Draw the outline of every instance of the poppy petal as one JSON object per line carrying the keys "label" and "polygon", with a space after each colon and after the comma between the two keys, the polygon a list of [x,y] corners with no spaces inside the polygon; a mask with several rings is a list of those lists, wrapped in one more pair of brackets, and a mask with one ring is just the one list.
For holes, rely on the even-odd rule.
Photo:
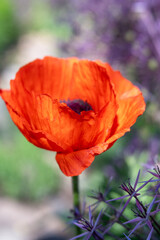
{"label": "poppy petal", "polygon": [[128,79],[124,78],[119,71],[116,71],[111,68],[111,67],[108,63],[104,63],[98,60],[96,62],[101,66],[105,68],[109,77],[110,78],[115,90],[117,98],[126,98],[132,96],[136,96],[140,94],[141,92],[138,87],[137,87],[131,83]]}
{"label": "poppy petal", "polygon": [[107,72],[110,77],[111,79],[112,77],[112,82],[114,86],[115,91],[118,98],[122,99],[139,95],[141,92],[138,87],[137,87],[131,83],[128,79],[124,78],[119,71],[115,71],[111,68],[109,64],[105,64],[106,68],[107,68]]}
{"label": "poppy petal", "polygon": [[139,116],[144,113],[145,107],[145,103],[142,94],[137,95],[139,96],[135,96],[123,99],[119,101],[119,107],[117,113],[117,117],[113,125],[113,127],[112,132],[110,138],[105,142],[110,143],[116,140],[122,136],[128,131],[130,131],[130,127],[135,123],[138,117]]}
{"label": "poppy petal", "polygon": [[97,61],[97,63],[105,68],[106,68],[108,76],[112,79],[112,83],[115,90],[117,100],[119,107],[117,111],[117,116],[114,121],[112,129],[110,138],[105,140],[108,143],[112,143],[112,141],[115,141],[122,136],[128,131],[130,131],[130,127],[135,123],[138,116],[142,114],[145,110],[145,104],[144,99],[141,92],[138,87],[137,87],[130,82],[130,81],[123,77],[119,71],[114,71],[109,64],[105,63],[100,62],[102,61]]}
{"label": "poppy petal", "polygon": [[111,138],[106,141],[109,142],[113,139],[119,138],[125,134],[125,132],[130,131],[130,127],[135,123],[137,118],[145,111],[145,104],[144,99],[140,90],[128,80],[123,77],[119,71],[115,71],[108,65],[110,64],[106,64],[107,70],[110,77],[112,76],[113,78],[113,82],[119,106],[117,113],[117,117],[116,121],[113,125],[113,130],[112,134],[113,134]]}
{"label": "poppy petal", "polygon": [[57,153],[56,156],[56,160],[62,172],[67,176],[76,176],[82,173],[85,169],[89,167],[94,160],[95,156],[103,152],[107,149],[108,145],[106,144],[100,144],[96,146],[89,149],[87,149],[76,151],[69,153]]}
{"label": "poppy petal", "polygon": [[15,124],[26,138],[27,138],[27,140],[38,147],[48,149],[46,150],[51,150],[55,149],[55,151],[63,151],[63,149],[54,142],[52,136],[41,130],[33,130],[31,127],[30,123],[21,115],[15,110],[16,108],[15,106],[14,108],[14,103],[11,98],[10,93],[10,91],[6,90],[0,90],[0,95],[4,100],[6,104],[8,110],[12,119]]}
{"label": "poppy petal", "polygon": [[22,129],[23,127],[23,121],[16,109],[16,104],[14,104],[14,102],[12,100],[11,95],[9,90],[1,90],[0,88],[0,95],[5,102],[8,110],[11,116],[13,116],[12,119],[13,120],[14,118],[14,123]]}
{"label": "poppy petal", "polygon": [[94,110],[96,112],[100,111],[100,109],[104,107],[107,102],[115,100],[114,99],[115,95],[114,90],[109,77],[108,76],[106,69],[94,62],[86,60],[81,60],[81,61],[74,63],[73,70],[73,74],[72,79],[73,77],[72,85],[71,90],[72,88],[71,96],[72,100],[77,98],[81,99],[85,101],[87,100]]}
{"label": "poppy petal", "polygon": [[73,70],[73,64],[79,60],[77,58],[73,58],[63,59],[51,57],[46,57],[43,59],[37,59],[27,64],[21,68],[19,70],[16,75],[15,82],[20,82],[27,91],[36,93],[37,94],[47,94],[51,96],[55,99],[61,100],[62,99],[67,99],[70,97],[71,93],[72,78]]}

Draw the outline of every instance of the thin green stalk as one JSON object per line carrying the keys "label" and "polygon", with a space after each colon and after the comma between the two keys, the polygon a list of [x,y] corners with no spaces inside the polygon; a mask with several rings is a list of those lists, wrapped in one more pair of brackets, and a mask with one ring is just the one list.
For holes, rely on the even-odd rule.
{"label": "thin green stalk", "polygon": [[79,188],[79,177],[77,176],[73,176],[72,179],[72,184],[73,198],[73,203],[74,209],[77,208],[80,212],[80,203]]}
{"label": "thin green stalk", "polygon": [[[73,207],[74,211],[76,208],[80,213],[80,200],[79,185],[79,177],[77,176],[73,176],[72,179],[72,184],[73,200]],[[77,235],[81,233],[80,227],[79,229],[76,225],[75,227],[76,233]]]}

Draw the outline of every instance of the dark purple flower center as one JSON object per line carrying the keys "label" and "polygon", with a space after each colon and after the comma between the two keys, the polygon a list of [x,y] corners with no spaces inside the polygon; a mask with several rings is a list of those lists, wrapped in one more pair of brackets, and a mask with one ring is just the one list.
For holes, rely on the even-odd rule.
{"label": "dark purple flower center", "polygon": [[66,103],[69,108],[70,108],[75,112],[79,114],[83,111],[86,111],[93,110],[90,104],[86,101],[84,101],[80,99],[76,99],[72,100],[68,100],[66,101],[67,100],[63,100],[60,102]]}

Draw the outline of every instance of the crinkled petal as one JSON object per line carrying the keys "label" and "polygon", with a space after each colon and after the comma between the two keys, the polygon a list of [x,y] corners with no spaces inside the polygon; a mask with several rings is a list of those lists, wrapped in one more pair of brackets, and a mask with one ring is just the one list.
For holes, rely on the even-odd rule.
{"label": "crinkled petal", "polygon": [[114,71],[108,63],[102,63],[101,61],[97,61],[97,63],[101,66],[103,66],[106,70],[109,77],[110,78],[115,90],[117,98],[120,99],[122,99],[139,95],[141,92],[138,87],[137,87],[134,85],[127,79],[123,77],[119,71]]}
{"label": "crinkled petal", "polygon": [[123,99],[119,101],[119,107],[117,113],[117,118],[114,123],[113,126],[112,132],[110,138],[107,139],[107,143],[110,143],[116,140],[122,136],[128,131],[130,131],[130,127],[135,123],[138,117],[139,116],[144,112],[145,108],[145,103],[142,95],[140,94],[137,96],[135,96]]}
{"label": "crinkled petal", "polygon": [[[99,65],[95,62],[86,60],[79,60],[75,58],[62,59],[50,57],[46,57],[43,59],[38,59],[24,66],[17,72],[16,76],[15,81],[12,81],[11,89],[13,92],[16,88],[16,94],[21,97],[23,97],[24,89],[29,92],[33,92],[38,95],[42,94],[46,94],[59,101],[64,100],[80,99],[88,102],[96,112],[100,110],[106,103],[114,98],[112,85],[108,76],[106,69]],[[22,91],[21,93],[20,88]]]}
{"label": "crinkled petal", "polygon": [[36,93],[38,95],[44,93],[42,94],[47,94],[53,97],[53,99],[57,99],[59,100],[63,99],[67,99],[70,97],[71,93],[72,77],[73,71],[73,64],[79,60],[77,58],[73,58],[63,59],[51,57],[46,57],[43,59],[37,59],[24,66],[17,72],[15,80],[18,84],[18,86],[20,82],[27,91]]}
{"label": "crinkled petal", "polygon": [[76,176],[82,173],[82,171],[83,171],[90,166],[94,159],[96,155],[97,155],[105,151],[108,147],[108,145],[106,144],[100,144],[96,146],[89,149],[86,149],[69,153],[57,153],[56,158],[56,160],[62,172],[67,176]]}
{"label": "crinkled petal", "polygon": [[4,100],[6,104],[8,110],[12,119],[15,124],[26,138],[27,138],[27,140],[38,147],[43,148],[49,150],[59,151],[63,151],[63,149],[60,145],[59,147],[54,140],[52,135],[42,130],[37,130],[32,128],[29,122],[21,115],[15,110],[16,108],[16,106],[14,106],[14,103],[10,97],[10,91],[6,90],[7,91],[3,90],[5,91],[0,91],[0,94]]}
{"label": "crinkled petal", "polygon": [[137,87],[130,82],[130,81],[123,77],[119,71],[115,71],[111,68],[109,64],[105,63],[100,62],[102,61],[97,61],[98,64],[106,69],[108,75],[111,80],[112,83],[116,94],[118,105],[119,105],[116,118],[115,118],[110,136],[106,141],[107,143],[111,143],[116,140],[122,136],[128,131],[130,131],[130,127],[135,123],[139,115],[140,116],[145,110],[145,104],[144,99],[141,92],[138,87]]}
{"label": "crinkled petal", "polygon": [[110,101],[114,101],[115,95],[113,87],[111,80],[108,75],[106,69],[99,65],[95,62],[86,60],[82,60],[75,63],[74,64],[73,69],[73,73],[72,77],[73,79],[71,88],[72,90],[71,95],[71,99],[77,99],[77,98],[81,99],[85,101],[87,100],[90,105],[91,105],[95,112],[98,112],[102,108]]}

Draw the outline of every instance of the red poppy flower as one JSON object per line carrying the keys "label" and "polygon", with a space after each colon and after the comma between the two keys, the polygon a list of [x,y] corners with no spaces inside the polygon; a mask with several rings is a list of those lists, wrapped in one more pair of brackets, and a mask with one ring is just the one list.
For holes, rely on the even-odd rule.
{"label": "red poppy flower", "polygon": [[75,58],[61,59],[50,57],[46,57],[42,60],[38,59],[22,67],[17,73],[15,79],[10,82],[11,90],[0,90],[0,94],[5,102],[11,117],[13,121],[22,133],[30,142],[38,147],[57,152],[56,159],[62,172],[68,176],[74,176],[78,175],[92,163],[95,156],[109,149],[117,139],[124,135],[136,121],[137,117],[143,113],[145,109],[145,103],[141,91],[129,81],[122,76],[119,72],[112,69],[109,64],[98,61],[79,60]]}

